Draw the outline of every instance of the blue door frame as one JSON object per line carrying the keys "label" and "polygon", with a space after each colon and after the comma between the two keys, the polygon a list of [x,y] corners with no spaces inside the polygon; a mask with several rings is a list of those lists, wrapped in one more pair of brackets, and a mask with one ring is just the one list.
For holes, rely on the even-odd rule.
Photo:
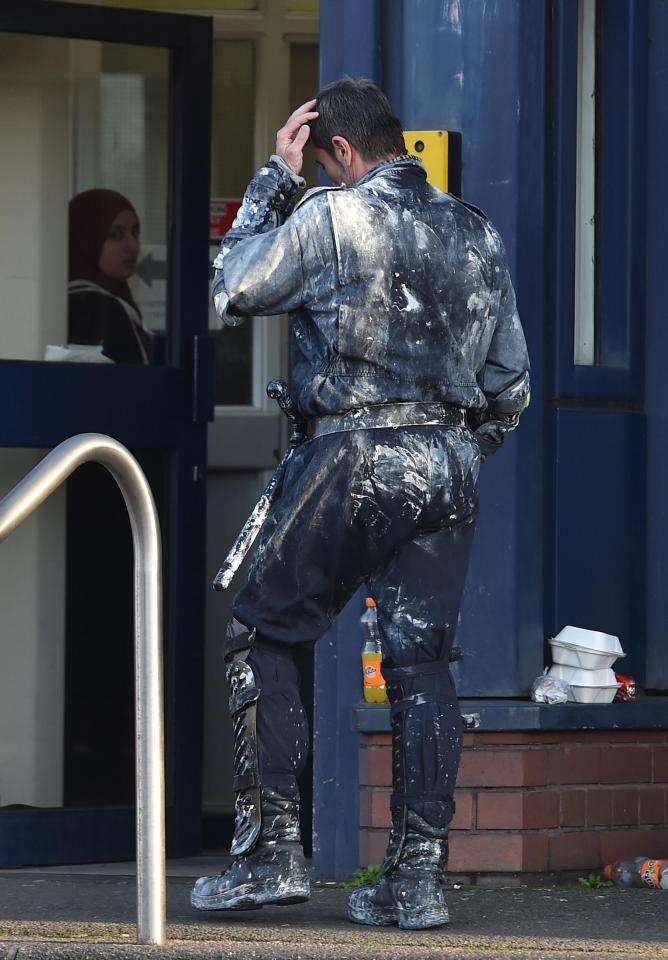
{"label": "blue door frame", "polygon": [[[206,424],[212,413],[212,357],[207,329],[209,164],[212,21],[204,18],[85,6],[42,0],[5,0],[0,11],[0,31],[161,47],[170,53],[170,139],[168,301],[171,307],[166,358],[170,366],[142,368],[79,364],[54,364],[0,360],[0,447],[52,447],[70,435],[88,431],[108,433],[133,449],[163,452],[170,494],[162,519],[165,530],[165,676],[168,852],[173,856],[191,854],[199,850],[201,817],[202,674],[204,637]],[[134,810],[119,808],[0,809],[0,863],[5,865],[131,858],[134,854]],[[106,651],[99,651],[101,670]]]}
{"label": "blue door frame", "polygon": [[[647,179],[648,7],[646,0],[606,0],[597,4],[596,79],[596,357],[592,365],[574,363],[575,246],[578,40],[578,0],[552,0],[550,27],[550,62],[549,239],[547,296],[548,346],[547,472],[551,514],[547,548],[546,628],[552,636],[569,623],[618,635],[627,655],[617,668],[634,676],[640,687],[660,686],[658,674],[646,671],[646,572],[661,565],[646,550],[646,515],[647,449],[660,450],[661,434],[655,438],[646,433],[645,392],[651,385],[645,373],[646,220],[652,188]],[[662,356],[660,336],[649,355]]]}

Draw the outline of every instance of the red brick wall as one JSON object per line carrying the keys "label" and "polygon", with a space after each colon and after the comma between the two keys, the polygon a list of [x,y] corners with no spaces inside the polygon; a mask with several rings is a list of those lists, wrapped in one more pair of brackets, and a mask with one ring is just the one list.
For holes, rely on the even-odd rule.
{"label": "red brick wall", "polygon": [[[668,731],[626,731],[467,733],[455,794],[457,808],[451,831],[450,868],[452,872],[503,871],[539,871],[596,868],[614,860],[634,856],[668,856]],[[360,765],[360,865],[382,862],[390,824],[391,734],[361,734]]]}

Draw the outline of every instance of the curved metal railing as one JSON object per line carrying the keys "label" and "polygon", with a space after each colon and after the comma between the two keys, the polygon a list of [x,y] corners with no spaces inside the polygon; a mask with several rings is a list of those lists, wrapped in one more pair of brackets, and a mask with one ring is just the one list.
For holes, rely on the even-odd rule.
{"label": "curved metal railing", "polygon": [[138,942],[160,944],[165,942],[166,919],[164,764],[162,653],[162,585],[160,528],[153,496],[145,476],[136,460],[124,446],[108,436],[91,433],[72,437],[53,449],[0,503],[0,543],[4,540],[84,462],[95,461],[106,467],[118,483],[129,513],[134,547],[136,739],[137,921]]}

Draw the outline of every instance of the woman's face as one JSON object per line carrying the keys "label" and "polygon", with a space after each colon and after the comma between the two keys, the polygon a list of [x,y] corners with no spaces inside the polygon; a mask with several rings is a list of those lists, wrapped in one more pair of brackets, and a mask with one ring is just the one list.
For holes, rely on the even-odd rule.
{"label": "woman's face", "polygon": [[101,272],[112,279],[125,280],[135,273],[139,251],[139,239],[140,227],[139,222],[134,212],[130,210],[120,212],[112,223],[102,249],[98,265]]}

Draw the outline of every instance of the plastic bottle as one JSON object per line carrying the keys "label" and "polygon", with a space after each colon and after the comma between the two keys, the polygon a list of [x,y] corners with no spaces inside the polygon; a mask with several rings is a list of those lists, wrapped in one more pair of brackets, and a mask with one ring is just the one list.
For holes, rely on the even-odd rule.
{"label": "plastic bottle", "polygon": [[362,654],[363,688],[365,702],[376,703],[388,702],[386,686],[381,670],[382,650],[380,636],[378,629],[376,604],[372,598],[366,597],[366,609],[361,618],[361,622],[364,638]]}
{"label": "plastic bottle", "polygon": [[668,859],[652,859],[644,857],[639,857],[634,859],[618,861],[605,866],[603,872],[605,878],[614,882],[621,887],[639,887],[668,890]]}

